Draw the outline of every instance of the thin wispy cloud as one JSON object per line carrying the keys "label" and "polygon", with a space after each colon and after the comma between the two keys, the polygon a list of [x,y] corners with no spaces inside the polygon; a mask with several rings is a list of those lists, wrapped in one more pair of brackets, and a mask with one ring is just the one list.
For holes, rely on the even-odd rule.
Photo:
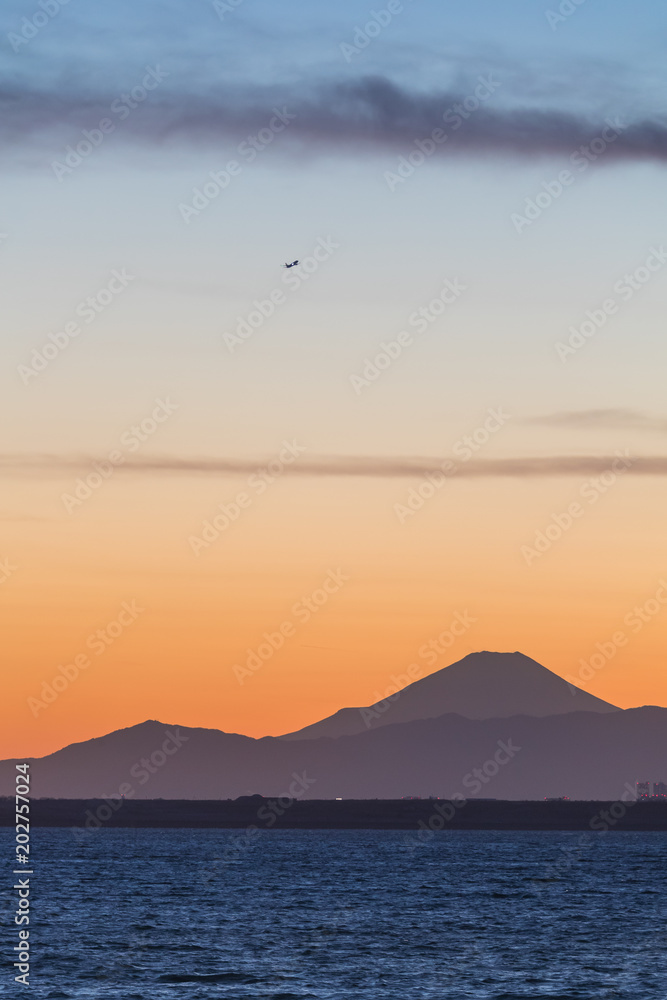
{"label": "thin wispy cloud", "polygon": [[636,429],[661,432],[667,431],[667,418],[658,417],[635,410],[618,408],[595,409],[576,411],[565,411],[525,418],[522,423],[558,428],[627,430]]}
{"label": "thin wispy cloud", "polygon": [[[453,457],[456,478],[535,478],[599,475],[610,469],[620,458],[631,462],[627,475],[667,476],[667,455],[626,456],[617,453],[604,456],[563,455],[547,457],[511,457],[458,461]],[[317,456],[303,459],[283,469],[286,476],[393,478],[422,477],[440,469],[446,459],[442,457]],[[114,474],[129,475],[165,474],[218,476],[256,473],[267,460],[239,458],[187,458],[171,456],[150,456],[130,459],[115,467]],[[5,473],[57,477],[91,473],[99,456],[65,457],[50,455],[2,455],[0,459],[0,470]]]}

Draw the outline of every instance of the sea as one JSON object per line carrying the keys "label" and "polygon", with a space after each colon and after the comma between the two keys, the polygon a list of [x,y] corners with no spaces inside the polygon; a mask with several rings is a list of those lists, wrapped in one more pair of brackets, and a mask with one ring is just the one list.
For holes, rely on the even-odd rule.
{"label": "sea", "polygon": [[[101,829],[88,832],[39,828],[32,831],[29,987],[13,982],[16,894],[11,869],[2,886],[2,973],[0,996],[63,1000],[367,1000],[518,1000],[542,998],[576,1000],[664,1000],[667,995],[667,833],[382,831],[260,830],[251,834],[230,830]],[[13,830],[0,830],[4,859],[13,854]]]}

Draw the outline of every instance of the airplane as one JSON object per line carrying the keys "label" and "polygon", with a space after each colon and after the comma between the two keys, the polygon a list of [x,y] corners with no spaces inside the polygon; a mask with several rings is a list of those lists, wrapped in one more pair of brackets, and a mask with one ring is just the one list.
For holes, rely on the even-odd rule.
{"label": "airplane", "polygon": [[291,263],[284,263],[282,266],[285,268],[290,268],[294,266],[299,264],[299,260],[296,260]]}

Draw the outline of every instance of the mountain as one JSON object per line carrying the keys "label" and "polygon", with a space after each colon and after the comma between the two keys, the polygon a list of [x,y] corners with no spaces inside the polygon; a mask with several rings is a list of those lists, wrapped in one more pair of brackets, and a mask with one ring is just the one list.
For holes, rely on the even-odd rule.
{"label": "mountain", "polygon": [[461,660],[405,687],[397,695],[371,706],[341,709],[331,716],[281,738],[285,740],[316,739],[322,737],[336,738],[356,734],[382,726],[436,717],[452,713],[471,719],[503,718],[518,715],[542,717],[577,712],[617,713],[617,708],[572,685],[531,658],[519,652],[509,653],[483,651],[468,655]]}
{"label": "mountain", "polygon": [[[337,739],[285,740],[270,737],[257,740],[214,730],[183,728],[152,721],[65,748],[44,758],[30,760],[31,793],[34,797],[231,798],[255,793],[298,798],[399,798],[403,796],[479,797],[530,799],[565,795],[573,798],[619,800],[636,781],[667,779],[667,708],[648,707],[612,712],[577,712],[539,718],[528,716],[475,720],[451,714],[431,719],[396,724]],[[14,795],[16,760],[0,762],[0,795]]]}
{"label": "mountain", "polygon": [[[347,709],[296,733],[259,739],[207,729],[178,727],[151,721],[67,747],[46,757],[30,760],[31,792],[35,797],[228,798],[256,794],[312,798],[398,798],[405,796],[479,795],[496,798],[539,798],[555,796],[615,799],[637,780],[664,780],[667,776],[667,709],[648,707],[623,711],[582,691],[521,653],[479,652],[413,683],[383,702],[364,709]],[[0,762],[0,795],[13,795],[16,760]]]}

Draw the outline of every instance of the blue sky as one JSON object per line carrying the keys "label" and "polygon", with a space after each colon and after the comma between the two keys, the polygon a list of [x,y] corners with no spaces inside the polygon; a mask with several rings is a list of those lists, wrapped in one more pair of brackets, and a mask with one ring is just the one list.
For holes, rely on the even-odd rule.
{"label": "blue sky", "polygon": [[[552,30],[546,15],[558,4],[408,1],[367,47],[346,61],[341,50],[373,17],[365,3],[347,2],[330,6],[246,0],[220,18],[211,3],[68,3],[23,45],[15,41],[32,9],[11,0],[0,14],[7,58],[4,74],[5,132],[0,250],[7,287],[3,332],[9,363],[1,376],[3,396],[17,418],[4,451],[95,452],[158,392],[171,391],[183,402],[185,415],[163,448],[191,453],[263,454],[285,433],[306,432],[312,448],[328,453],[437,453],[488,406],[503,402],[521,417],[566,410],[626,409],[656,414],[662,409],[663,275],[661,271],[565,366],[554,346],[604,300],[620,276],[640,266],[664,233],[655,206],[664,202],[663,46],[667,13],[659,3],[584,2]],[[349,380],[448,279],[468,286],[460,302],[359,399]],[[71,318],[81,300],[105,285],[114,268],[126,268],[135,278],[124,293],[28,387],[16,373],[48,336]],[[233,356],[222,338],[282,281],[281,259],[308,255],[322,238],[340,246]],[[596,136],[607,118],[624,121],[629,130],[519,235],[510,220],[559,176],[582,134]],[[451,104],[473,92],[480,77],[497,80],[497,89],[435,155],[391,191],[386,180]],[[297,115],[200,213],[184,223],[182,207],[283,106]],[[576,432],[558,424],[549,434],[520,424],[498,446],[508,453],[603,448],[610,431],[598,425]],[[54,167],[104,116],[112,115],[113,129],[93,152],[56,178]],[[123,119],[109,110],[122,94],[141,84],[147,67],[159,67],[165,78]],[[626,429],[636,448],[651,451],[656,439],[634,423]],[[368,79],[384,81],[373,98],[363,90]],[[221,442],[217,425],[235,427]]]}

